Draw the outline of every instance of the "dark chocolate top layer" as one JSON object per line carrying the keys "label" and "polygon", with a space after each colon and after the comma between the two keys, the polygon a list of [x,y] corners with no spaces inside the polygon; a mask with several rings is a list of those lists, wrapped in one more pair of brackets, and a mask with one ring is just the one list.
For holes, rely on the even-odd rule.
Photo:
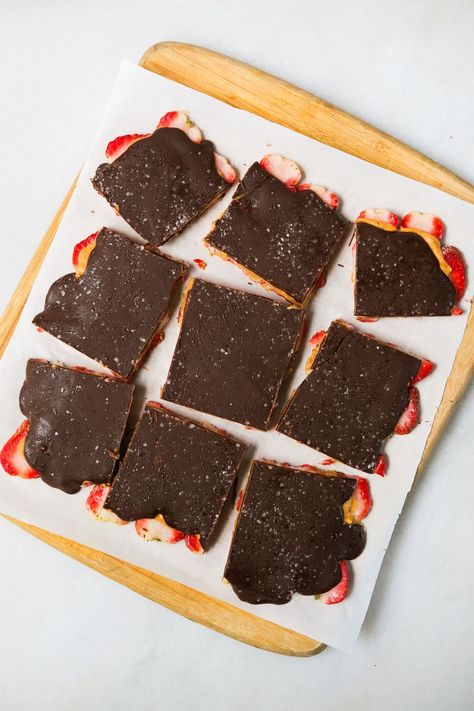
{"label": "dark chocolate top layer", "polygon": [[355,293],[355,314],[370,317],[399,316],[426,316],[449,315],[456,301],[455,287],[441,269],[437,258],[424,239],[415,233],[402,231],[388,231],[367,223],[357,222],[356,243],[357,247]]}
{"label": "dark chocolate top layer", "polygon": [[328,263],[345,231],[348,222],[331,208],[312,190],[293,191],[255,162],[249,169],[239,185],[227,210],[218,221],[207,239],[213,245],[273,285],[293,297],[298,303],[302,303]]}
{"label": "dark chocolate top layer", "polygon": [[240,599],[251,604],[271,603],[286,604],[295,592],[304,595],[317,595],[329,591],[341,581],[340,561],[356,558],[365,548],[366,536],[364,527],[358,524],[344,524],[343,505],[351,496],[356,484],[355,479],[332,476],[293,469],[254,460],[225,571],[225,576]]}
{"label": "dark chocolate top layer", "polygon": [[277,427],[279,431],[334,458],[366,472],[373,472],[384,440],[392,434],[397,423],[408,403],[408,387],[421,365],[421,360],[354,330],[342,322],[334,321],[330,326],[317,354],[313,369],[293,395]]}
{"label": "dark chocolate top layer", "polygon": [[148,404],[136,429],[124,460],[114,481],[106,506],[124,520],[135,520],[143,518],[154,518],[161,513],[167,524],[187,534],[201,534],[201,544],[205,549],[233,483],[246,447],[230,437],[211,430],[152,405]]}
{"label": "dark chocolate top layer", "polygon": [[207,140],[195,144],[182,130],[175,128],[159,128],[147,138],[137,141],[111,163],[104,163],[99,166],[92,181],[95,188],[143,238],[157,245],[162,244],[185,228],[187,224],[202,213],[231,186],[217,172],[214,155],[214,144]]}
{"label": "dark chocolate top layer", "polygon": [[196,279],[189,293],[178,340],[162,395],[164,399],[261,429],[267,429],[283,381],[298,345],[305,314],[301,309],[287,308],[286,304]]}
{"label": "dark chocolate top layer", "polygon": [[85,481],[95,484],[111,482],[133,397],[134,386],[117,380],[53,364],[46,361],[31,359],[27,362],[26,377],[19,398],[21,411],[30,422],[24,452],[28,463],[39,472],[44,482],[69,494],[77,493]]}
{"label": "dark chocolate top layer", "polygon": [[120,234],[104,228],[98,234],[95,247],[90,255],[85,273],[78,278],[72,273],[59,278],[50,288],[45,301],[45,310],[33,318],[34,323],[59,339],[106,366],[127,379],[139,365],[152,338],[157,331],[167,310],[172,289],[176,282],[186,269],[185,265],[159,254],[151,248],[136,244]]}

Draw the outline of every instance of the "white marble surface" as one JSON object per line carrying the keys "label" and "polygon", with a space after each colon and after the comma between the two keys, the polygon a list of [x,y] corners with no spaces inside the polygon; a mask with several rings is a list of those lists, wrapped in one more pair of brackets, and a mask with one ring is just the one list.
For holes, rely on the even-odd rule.
{"label": "white marble surface", "polygon": [[[388,552],[357,650],[351,657],[331,650],[309,660],[279,657],[248,648],[179,618],[58,554],[7,523],[1,521],[0,652],[0,709],[48,711],[153,709],[164,706],[180,710],[314,709],[457,710],[474,705],[472,596],[474,591],[472,505],[474,389],[470,388],[423,477],[406,506]],[[310,90],[408,142],[474,183],[474,88],[472,36],[474,5],[468,0],[429,0],[389,2],[362,0],[357,3],[266,0],[239,3],[138,0],[127,3],[117,0],[71,2],[0,0],[1,190],[0,236],[0,305],[2,309],[82,160],[122,56],[135,60],[153,42],[175,38],[217,49],[266,69]]]}

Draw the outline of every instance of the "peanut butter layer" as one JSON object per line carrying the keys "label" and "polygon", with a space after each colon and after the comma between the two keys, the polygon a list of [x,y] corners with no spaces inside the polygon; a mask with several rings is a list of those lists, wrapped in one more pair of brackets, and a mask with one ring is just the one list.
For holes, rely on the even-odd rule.
{"label": "peanut butter layer", "polygon": [[297,349],[304,320],[304,312],[297,308],[290,308],[285,304],[201,280],[195,280],[187,295],[182,315],[181,330],[162,395],[163,399],[261,429],[268,429],[280,388]]}
{"label": "peanut butter layer", "polygon": [[343,504],[350,499],[356,484],[355,479],[309,472],[260,461],[253,461],[249,479],[224,574],[241,600],[253,604],[271,603],[286,604],[295,592],[304,595],[317,595],[329,591],[341,581],[340,561],[356,558],[365,548],[366,534],[363,525],[344,523]]}
{"label": "peanut butter layer", "polygon": [[159,128],[148,137],[132,143],[128,149],[111,163],[104,163],[99,166],[92,181],[95,188],[143,238],[159,246],[184,229],[189,223],[203,212],[231,186],[217,172],[214,154],[214,144],[206,139],[196,144],[179,128]]}

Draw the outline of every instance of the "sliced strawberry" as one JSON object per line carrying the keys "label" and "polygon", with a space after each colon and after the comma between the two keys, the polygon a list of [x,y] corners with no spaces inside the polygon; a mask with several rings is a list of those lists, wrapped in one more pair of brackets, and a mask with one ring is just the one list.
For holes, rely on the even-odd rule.
{"label": "sliced strawberry", "polygon": [[325,466],[329,466],[333,465],[336,461],[335,459],[331,458],[324,458],[320,463],[320,465]]}
{"label": "sliced strawberry", "polygon": [[40,474],[29,465],[24,455],[24,449],[25,441],[29,428],[29,420],[24,420],[9,440],[8,440],[0,451],[0,463],[6,473],[12,476],[16,476],[23,479],[30,479],[39,478]]}
{"label": "sliced strawberry", "polygon": [[299,466],[301,467],[298,468],[303,469],[312,472],[317,473],[318,470],[317,469],[315,466],[305,463]]}
{"label": "sliced strawberry", "polygon": [[154,334],[154,335],[150,341],[147,349],[147,353],[148,353],[160,344],[164,339],[165,335],[163,331],[159,331]]}
{"label": "sliced strawberry", "polygon": [[216,169],[219,175],[227,182],[231,184],[236,180],[237,176],[236,170],[233,167],[225,157],[215,152],[214,154]]}
{"label": "sliced strawberry", "polygon": [[345,522],[350,524],[359,522],[367,516],[372,507],[372,500],[368,481],[362,477],[356,477],[357,483],[352,495],[350,499],[343,505],[344,513],[344,518]]}
{"label": "sliced strawberry", "polygon": [[192,552],[196,554],[202,554],[204,551],[200,542],[200,534],[193,534],[191,535],[185,535],[184,539],[186,547]]}
{"label": "sliced strawberry", "polygon": [[444,226],[442,220],[438,216],[431,214],[418,211],[413,211],[408,213],[403,217],[401,225],[402,227],[425,232],[430,234],[439,239],[441,239],[444,230]]}
{"label": "sliced strawberry", "polygon": [[240,512],[242,505],[245,491],[243,488],[239,493],[235,506],[235,510],[238,512]]}
{"label": "sliced strawberry", "polygon": [[369,323],[377,322],[380,319],[377,317],[371,317],[359,316],[355,316],[356,320],[360,322]]}
{"label": "sliced strawberry", "polygon": [[207,265],[207,264],[204,260],[200,259],[195,259],[193,260],[199,268],[203,270],[206,269]]}
{"label": "sliced strawberry", "polygon": [[450,246],[443,246],[441,249],[444,258],[452,270],[449,276],[455,288],[457,300],[460,300],[464,294],[466,286],[466,269],[462,254],[456,247]]}
{"label": "sliced strawberry", "polygon": [[381,453],[374,468],[373,472],[378,475],[384,477],[386,473],[388,465],[388,460],[386,456],[386,455]]}
{"label": "sliced strawberry", "polygon": [[417,388],[413,386],[409,386],[409,400],[406,408],[402,414],[394,430],[395,434],[403,435],[411,432],[419,421],[419,392]]}
{"label": "sliced strawberry", "polygon": [[140,519],[135,522],[135,529],[138,535],[148,541],[159,541],[172,544],[182,540],[184,536],[183,532],[169,526],[166,522],[163,516],[160,513],[155,519]]}
{"label": "sliced strawberry", "polygon": [[110,485],[95,485],[91,490],[86,501],[86,508],[93,517],[102,522],[110,522],[119,525],[126,525],[127,521],[122,520],[113,512],[109,509],[105,508],[105,503],[111,488]]}
{"label": "sliced strawberry", "polygon": [[147,138],[150,134],[128,134],[117,137],[108,143],[105,153],[106,157],[114,160],[124,153],[134,142],[143,138]]}
{"label": "sliced strawberry", "polygon": [[365,219],[376,220],[387,223],[393,226],[393,227],[397,227],[399,223],[399,219],[397,215],[384,208],[383,209],[375,208],[369,208],[364,210],[359,214],[359,218]]}
{"label": "sliced strawberry", "polygon": [[307,190],[311,190],[317,194],[328,206],[334,209],[338,208],[340,201],[339,197],[334,193],[329,190],[325,187],[320,185],[309,183],[303,183],[297,186],[298,191]]}
{"label": "sliced strawberry", "polygon": [[320,345],[324,338],[326,334],[326,330],[321,330],[316,332],[315,332],[308,342],[311,346],[315,347]]}
{"label": "sliced strawberry", "polygon": [[75,268],[77,277],[82,276],[86,270],[89,257],[94,248],[96,243],[97,232],[93,233],[75,245],[73,250],[72,263]]}
{"label": "sliced strawberry", "polygon": [[160,120],[157,128],[169,127],[172,128],[178,128],[185,132],[192,141],[199,144],[202,140],[202,132],[189,117],[188,114],[182,111],[169,111]]}
{"label": "sliced strawberry", "polygon": [[347,562],[343,559],[340,563],[341,575],[341,580],[335,587],[319,596],[318,597],[321,601],[328,605],[336,604],[342,602],[345,598],[348,592],[349,576]]}
{"label": "sliced strawberry", "polygon": [[326,274],[323,272],[318,279],[315,285],[316,290],[317,289],[320,289],[324,287],[326,283]]}
{"label": "sliced strawberry", "polygon": [[301,179],[302,175],[300,168],[295,162],[278,154],[267,154],[261,159],[260,164],[265,170],[285,184],[288,187],[293,187],[297,185]]}
{"label": "sliced strawberry", "polygon": [[433,363],[427,359],[423,359],[420,367],[418,372],[412,380],[410,384],[414,384],[420,381],[429,375],[433,371],[434,367]]}

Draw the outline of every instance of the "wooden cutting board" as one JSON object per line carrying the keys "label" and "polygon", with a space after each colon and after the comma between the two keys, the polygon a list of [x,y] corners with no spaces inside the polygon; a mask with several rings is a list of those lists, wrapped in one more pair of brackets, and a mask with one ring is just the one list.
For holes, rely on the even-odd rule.
{"label": "wooden cutting board", "polygon": [[[210,95],[236,107],[247,110],[332,146],[383,167],[431,185],[474,204],[474,188],[443,167],[400,142],[305,91],[243,63],[200,47],[174,42],[165,42],[153,46],[141,57],[140,66]],[[12,518],[4,517],[58,550],[148,598],[192,620],[248,644],[278,653],[297,656],[311,656],[323,650],[324,644],[264,620],[186,586],[70,540]],[[429,437],[417,475],[425,464],[472,375],[474,360],[474,308],[471,308],[470,318]],[[39,269],[55,235],[74,189],[74,184],[70,189],[29,264],[2,317],[0,325],[0,357],[4,351],[13,332]]]}

